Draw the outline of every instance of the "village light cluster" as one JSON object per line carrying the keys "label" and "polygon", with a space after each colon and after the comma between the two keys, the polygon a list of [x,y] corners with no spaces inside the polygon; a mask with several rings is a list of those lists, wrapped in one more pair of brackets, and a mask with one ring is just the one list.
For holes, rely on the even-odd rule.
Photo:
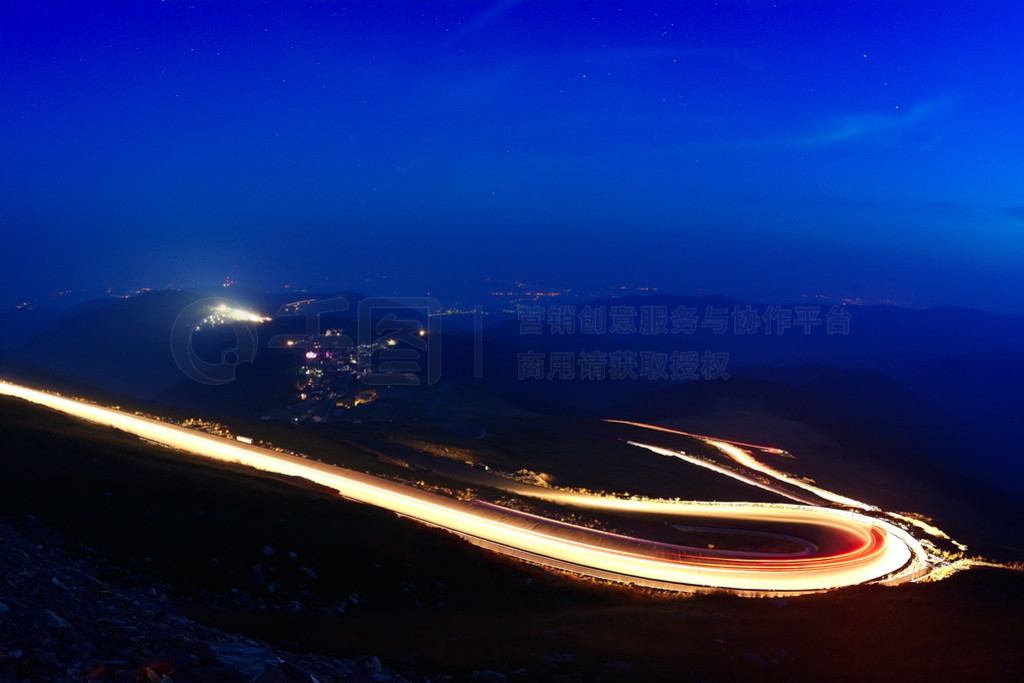
{"label": "village light cluster", "polygon": [[235,322],[246,322],[256,324],[272,321],[272,318],[267,316],[240,308],[230,306],[223,303],[211,308],[209,315],[202,319],[195,329],[199,331],[205,327],[214,327]]}

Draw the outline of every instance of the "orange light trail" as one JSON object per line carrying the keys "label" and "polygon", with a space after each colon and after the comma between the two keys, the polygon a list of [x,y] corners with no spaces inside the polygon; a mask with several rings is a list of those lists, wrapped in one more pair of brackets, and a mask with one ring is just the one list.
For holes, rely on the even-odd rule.
{"label": "orange light trail", "polygon": [[701,549],[612,534],[502,508],[459,501],[363,473],[200,432],[70,398],[0,381],[0,393],[47,407],[81,419],[121,430],[159,444],[220,461],[243,464],[260,470],[304,478],[334,490],[347,499],[380,507],[453,532],[472,542],[507,555],[593,577],[674,590],[722,588],[746,594],[810,592],[868,582],[896,583],[917,579],[931,571],[931,557],[910,533],[893,523],[852,510],[785,504],[634,500],[552,491],[543,497],[598,509],[730,521],[815,529],[829,538],[840,551],[782,555]]}

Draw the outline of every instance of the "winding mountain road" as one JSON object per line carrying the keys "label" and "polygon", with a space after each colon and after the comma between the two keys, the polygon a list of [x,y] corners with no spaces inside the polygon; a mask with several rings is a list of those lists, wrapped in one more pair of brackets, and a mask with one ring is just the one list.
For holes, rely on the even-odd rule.
{"label": "winding mountain road", "polygon": [[476,544],[513,557],[592,577],[672,590],[726,589],[746,594],[798,594],[869,582],[898,583],[919,578],[930,572],[933,559],[914,535],[900,526],[863,510],[783,503],[719,502],[641,500],[553,491],[543,496],[556,502],[593,509],[666,516],[672,523],[696,526],[710,522],[736,530],[748,523],[772,528],[797,538],[807,538],[806,531],[813,528],[816,539],[807,543],[803,552],[783,554],[757,553],[689,547],[607,533],[485,503],[459,501],[379,477],[256,446],[0,380],[0,394],[17,398],[87,421],[118,429],[156,443],[205,457],[306,479],[336,491],[343,497],[382,508],[452,532]]}

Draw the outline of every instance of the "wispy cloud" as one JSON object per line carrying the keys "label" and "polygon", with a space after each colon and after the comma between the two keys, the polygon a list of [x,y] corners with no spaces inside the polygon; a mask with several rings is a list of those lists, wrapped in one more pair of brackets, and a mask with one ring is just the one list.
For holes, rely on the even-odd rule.
{"label": "wispy cloud", "polygon": [[501,15],[503,14],[523,0],[499,0],[483,11],[465,24],[455,35],[453,40],[457,41],[479,30]]}
{"label": "wispy cloud", "polygon": [[1018,220],[1024,221],[1024,205],[1013,206],[1005,207],[1002,212],[1006,216]]}
{"label": "wispy cloud", "polygon": [[919,104],[907,110],[895,110],[889,114],[854,114],[833,119],[816,131],[784,141],[789,144],[811,146],[824,146],[862,138],[912,126],[931,117],[939,110],[946,106],[946,100],[936,100]]}
{"label": "wispy cloud", "polygon": [[837,116],[824,121],[799,135],[772,137],[713,144],[709,147],[744,149],[770,149],[788,147],[826,147],[883,135],[887,133],[911,127],[933,118],[942,110],[951,105],[948,97],[920,103],[909,108],[894,110],[887,114],[869,113],[859,113]]}

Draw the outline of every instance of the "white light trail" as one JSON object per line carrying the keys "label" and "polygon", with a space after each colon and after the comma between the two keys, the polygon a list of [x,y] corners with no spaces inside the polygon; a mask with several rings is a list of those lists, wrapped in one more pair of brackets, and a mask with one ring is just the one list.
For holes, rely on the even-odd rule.
{"label": "white light trail", "polygon": [[[824,500],[840,505],[870,511],[878,511],[879,508],[818,487],[806,481],[775,469],[753,458],[741,445],[775,453],[784,453],[780,449],[759,446],[721,439],[713,439],[708,437],[654,425],[618,420],[606,420],[606,422],[624,424],[641,428],[696,438],[716,448],[744,467],[761,473],[777,481],[805,490]],[[812,504],[816,501],[795,497],[791,494],[777,488],[761,486],[781,495]],[[749,483],[760,486],[753,481],[729,470],[721,469],[722,473]],[[670,451],[662,454],[670,454],[680,458],[679,454]],[[643,446],[652,450],[651,446]]]}

